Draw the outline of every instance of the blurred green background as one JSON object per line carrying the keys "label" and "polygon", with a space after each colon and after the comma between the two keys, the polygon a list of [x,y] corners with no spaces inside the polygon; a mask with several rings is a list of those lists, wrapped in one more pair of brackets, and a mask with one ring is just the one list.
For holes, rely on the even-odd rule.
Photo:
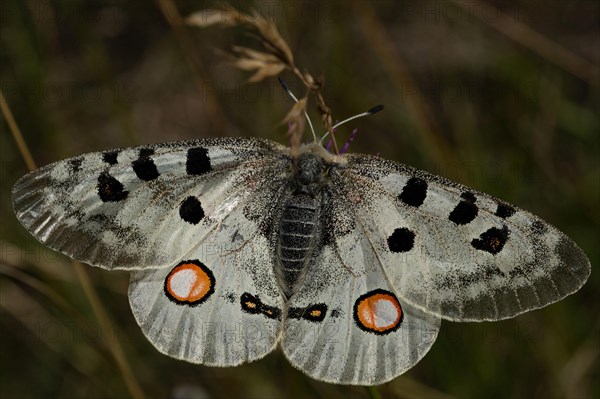
{"label": "blurred green background", "polygon": [[[371,397],[599,398],[600,277],[596,269],[600,259],[600,133],[599,124],[600,4],[596,1],[429,1],[326,1],[261,1],[232,4],[273,18],[292,49],[298,66],[325,78],[324,97],[338,121],[381,103],[387,107],[383,112],[351,123],[337,132],[341,145],[353,128],[360,130],[350,151],[373,153],[443,175],[536,213],[574,239],[588,255],[595,271],[580,292],[554,305],[500,323],[443,323],[438,340],[426,357],[409,372],[375,390],[318,383],[290,366],[279,350],[259,362],[223,369],[192,365],[159,354],[143,336],[132,317],[127,298],[128,274],[84,267],[109,319],[109,329],[102,327],[71,261],[36,242],[18,223],[12,211],[10,190],[27,169],[3,117],[0,123],[0,205],[0,398],[56,397],[128,397],[137,384],[148,397],[196,398]],[[256,39],[241,29],[172,27],[168,20],[223,3],[208,1],[103,1],[1,0],[0,5],[0,86],[38,165],[83,153],[139,144],[219,136],[256,136],[286,143],[285,128],[279,125],[291,105],[274,78],[255,84],[245,83],[249,75],[228,65],[218,53],[235,43],[255,47]],[[120,347],[132,375],[122,373],[110,353]],[[305,91],[291,73],[282,74],[299,97]],[[312,102],[308,110],[317,126],[319,118]]]}

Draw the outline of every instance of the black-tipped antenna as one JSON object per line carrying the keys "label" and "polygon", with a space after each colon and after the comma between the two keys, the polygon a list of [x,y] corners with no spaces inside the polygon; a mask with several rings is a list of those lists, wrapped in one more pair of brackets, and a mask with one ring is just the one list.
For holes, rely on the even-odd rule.
{"label": "black-tipped antenna", "polygon": [[384,109],[384,106],[382,105],[378,105],[368,110],[367,113],[370,115],[372,115]]}
{"label": "black-tipped antenna", "polygon": [[284,79],[283,79],[280,77],[278,77],[278,80],[280,84],[284,90],[285,91],[289,94],[293,96],[293,95],[287,84]]}
{"label": "black-tipped antenna", "polygon": [[[344,124],[352,120],[362,117],[372,115],[384,109],[384,105],[378,105],[369,109],[368,111],[355,115],[335,124],[331,129],[335,129]],[[323,143],[324,139],[329,135],[329,132],[326,132],[324,136],[322,137],[320,142]]]}
{"label": "black-tipped antenna", "polygon": [[[284,79],[278,76],[278,80],[280,84],[286,93],[297,103],[299,101],[293,93],[292,93]],[[316,134],[311,121],[306,111],[304,111],[304,113],[310,127],[315,143],[317,140]]]}

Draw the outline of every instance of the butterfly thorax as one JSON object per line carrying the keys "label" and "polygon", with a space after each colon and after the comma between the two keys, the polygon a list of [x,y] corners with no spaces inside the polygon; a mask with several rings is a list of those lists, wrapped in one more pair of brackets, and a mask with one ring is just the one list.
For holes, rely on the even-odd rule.
{"label": "butterfly thorax", "polygon": [[321,190],[324,183],[324,173],[325,167],[321,156],[311,153],[303,153],[294,163],[294,172],[290,184],[290,194],[286,202],[281,215],[277,247],[277,254],[276,273],[279,285],[287,298],[291,297],[296,287],[300,286],[308,268],[308,262],[314,250],[319,230],[318,226],[321,200]]}

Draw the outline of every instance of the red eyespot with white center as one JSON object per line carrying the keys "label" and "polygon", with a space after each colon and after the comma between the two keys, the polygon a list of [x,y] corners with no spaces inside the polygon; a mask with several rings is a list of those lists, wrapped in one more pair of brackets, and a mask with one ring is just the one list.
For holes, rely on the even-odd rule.
{"label": "red eyespot with white center", "polygon": [[165,280],[165,293],[169,299],[178,304],[186,304],[192,306],[197,305],[207,300],[214,292],[215,281],[214,276],[210,269],[198,260],[188,260],[180,263],[172,269]]}
{"label": "red eyespot with white center", "polygon": [[361,296],[356,300],[353,313],[355,321],[359,328],[365,331],[381,335],[390,333],[398,329],[403,319],[403,313],[402,308],[398,300],[394,294],[386,290],[378,289],[369,292]]}

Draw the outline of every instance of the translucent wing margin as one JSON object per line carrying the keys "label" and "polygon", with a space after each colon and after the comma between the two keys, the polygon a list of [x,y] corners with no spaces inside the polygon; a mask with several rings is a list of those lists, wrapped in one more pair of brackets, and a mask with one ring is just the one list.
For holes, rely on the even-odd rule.
{"label": "translucent wing margin", "polygon": [[448,180],[393,162],[371,156],[351,154],[347,156],[347,163],[331,171],[333,184],[349,198],[350,212],[365,228],[385,274],[400,298],[425,311],[454,321],[475,321],[504,319],[553,303],[578,290],[586,281],[590,273],[590,262],[577,245],[557,229],[533,215],[497,199]]}
{"label": "translucent wing margin", "polygon": [[265,139],[218,138],[144,146],[87,154],[48,165],[26,175],[17,182],[13,189],[13,203],[16,215],[29,232],[44,244],[77,260],[108,269],[134,269],[167,267],[183,256],[232,210],[269,179],[276,181],[273,171],[279,175],[286,174],[289,159],[284,156],[285,147]]}

